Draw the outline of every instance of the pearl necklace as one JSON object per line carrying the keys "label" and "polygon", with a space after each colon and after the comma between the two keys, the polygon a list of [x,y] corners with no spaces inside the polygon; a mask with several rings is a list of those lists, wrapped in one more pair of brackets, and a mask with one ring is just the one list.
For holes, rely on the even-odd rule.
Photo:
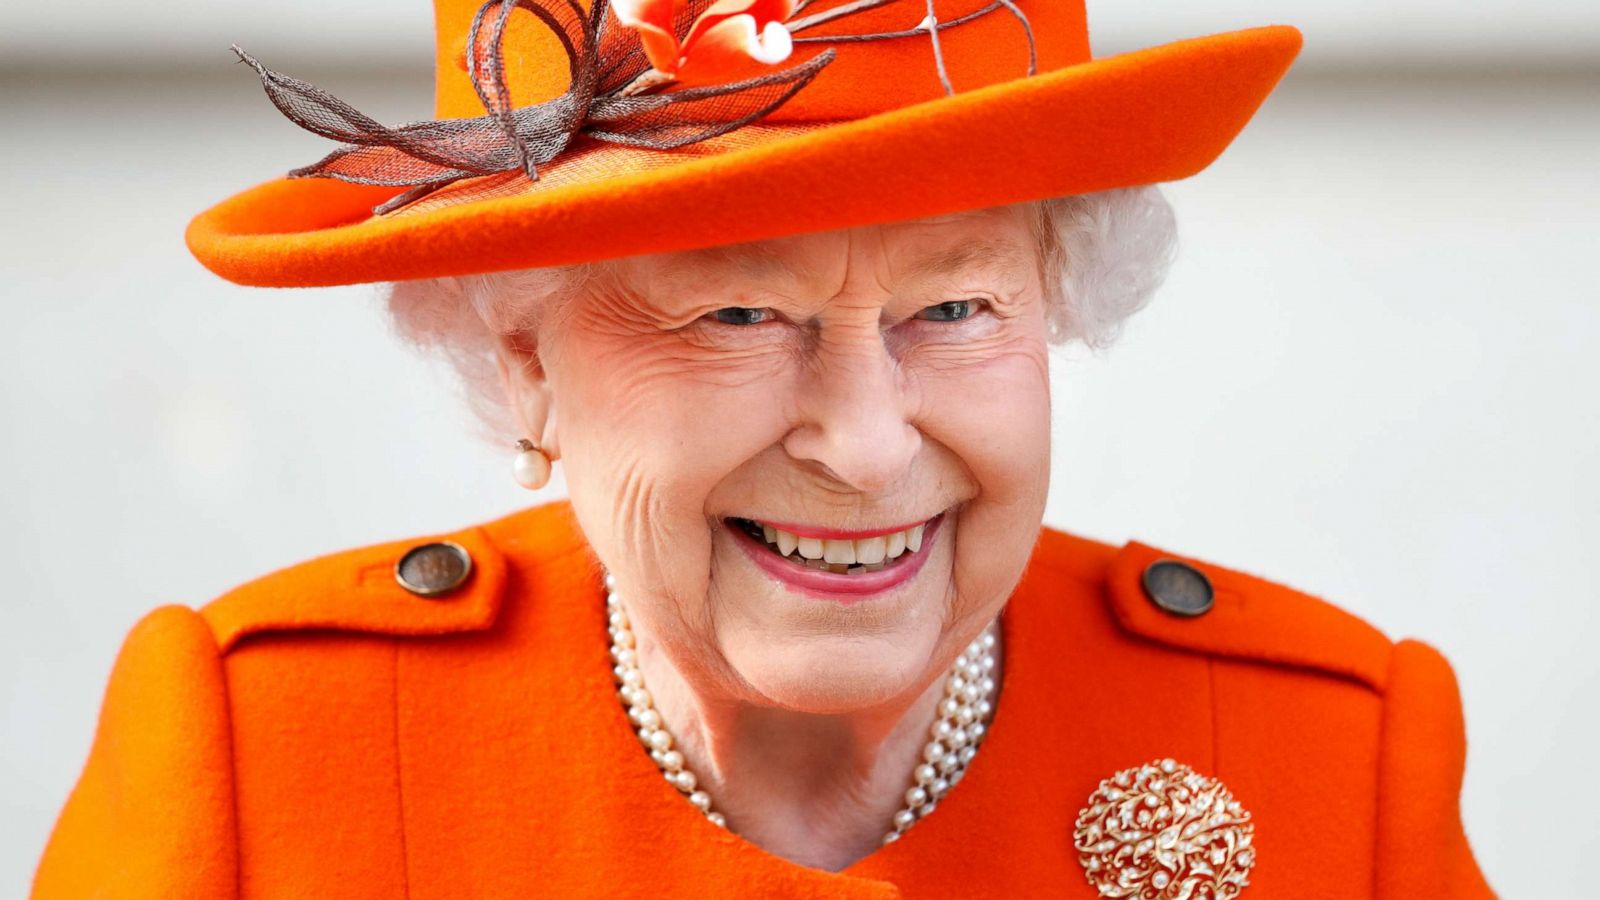
{"label": "pearl necklace", "polygon": [[[993,623],[958,656],[945,680],[945,692],[922,755],[923,761],[915,767],[903,807],[896,813],[882,843],[892,843],[921,818],[930,814],[949,790],[960,781],[986,733],[993,708],[996,627]],[[654,704],[637,663],[636,640],[612,575],[604,575],[614,675],[619,695],[639,738],[667,779],[713,824],[726,828],[725,816],[714,809],[709,794],[698,787],[698,781],[675,744]]]}

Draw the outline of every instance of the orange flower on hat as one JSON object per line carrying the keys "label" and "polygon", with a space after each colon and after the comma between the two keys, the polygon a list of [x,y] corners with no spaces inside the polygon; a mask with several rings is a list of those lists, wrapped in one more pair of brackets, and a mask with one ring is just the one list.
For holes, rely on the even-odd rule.
{"label": "orange flower on hat", "polygon": [[613,0],[611,7],[621,23],[638,31],[647,58],[658,75],[681,83],[710,83],[736,77],[753,62],[771,65],[787,59],[792,50],[792,40],[785,22],[794,12],[795,0],[718,0],[696,18],[680,45],[672,22],[687,0]]}

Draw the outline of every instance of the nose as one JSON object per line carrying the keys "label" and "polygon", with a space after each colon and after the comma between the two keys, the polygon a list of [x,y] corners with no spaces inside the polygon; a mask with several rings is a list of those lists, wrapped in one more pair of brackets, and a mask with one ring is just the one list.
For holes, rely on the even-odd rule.
{"label": "nose", "polygon": [[800,384],[799,423],[784,437],[783,446],[791,458],[815,462],[824,468],[831,477],[857,491],[868,494],[884,492],[905,476],[921,445],[921,434],[908,419],[910,399],[896,362],[876,327],[853,329],[857,334],[818,341],[819,349],[809,362],[813,377]]}

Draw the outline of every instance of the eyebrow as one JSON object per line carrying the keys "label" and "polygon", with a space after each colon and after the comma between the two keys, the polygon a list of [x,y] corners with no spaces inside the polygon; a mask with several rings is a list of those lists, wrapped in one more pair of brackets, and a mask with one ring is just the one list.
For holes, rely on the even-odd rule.
{"label": "eyebrow", "polygon": [[682,258],[692,265],[705,265],[731,267],[741,274],[754,280],[767,280],[777,276],[796,277],[795,271],[776,250],[759,243],[750,243],[707,247],[682,252]]}
{"label": "eyebrow", "polygon": [[1011,241],[981,240],[962,244],[929,254],[912,263],[911,271],[918,274],[951,275],[972,268],[1018,268],[1025,261],[1026,255],[1024,249]]}
{"label": "eyebrow", "polygon": [[[1026,250],[1011,240],[976,240],[937,250],[912,261],[908,270],[910,275],[946,276],[976,268],[1020,268],[1026,263]],[[717,246],[684,252],[686,258],[705,263],[730,266],[752,280],[764,281],[779,277],[796,278],[800,275],[779,252],[758,243]]]}

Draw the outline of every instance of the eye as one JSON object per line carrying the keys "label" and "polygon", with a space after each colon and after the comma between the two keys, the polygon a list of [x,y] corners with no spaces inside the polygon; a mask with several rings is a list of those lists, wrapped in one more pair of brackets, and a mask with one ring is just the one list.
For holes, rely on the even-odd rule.
{"label": "eye", "polygon": [[923,308],[916,314],[915,318],[938,322],[950,322],[968,318],[974,311],[974,307],[983,301],[969,299],[948,301]]}
{"label": "eye", "polygon": [[765,308],[731,307],[724,307],[716,310],[709,314],[713,319],[723,324],[738,326],[745,326],[759,324],[769,320],[772,316],[772,310]]}

